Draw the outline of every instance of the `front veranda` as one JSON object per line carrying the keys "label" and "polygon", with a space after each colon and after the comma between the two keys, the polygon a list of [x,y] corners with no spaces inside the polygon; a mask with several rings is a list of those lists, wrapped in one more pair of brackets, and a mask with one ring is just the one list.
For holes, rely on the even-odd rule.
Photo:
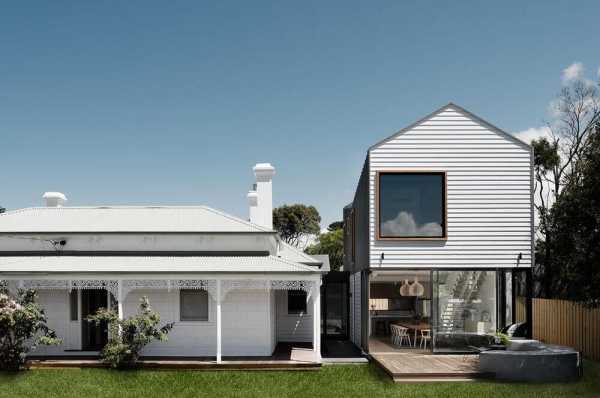
{"label": "front veranda", "polygon": [[[36,356],[66,356],[71,357],[95,355],[108,338],[106,326],[96,327],[85,321],[86,316],[97,308],[109,305],[117,310],[120,317],[130,316],[138,310],[140,297],[147,296],[153,308],[160,314],[162,323],[175,322],[175,326],[169,335],[168,341],[152,343],[144,349],[143,356],[148,357],[198,359],[220,363],[229,358],[258,358],[287,359],[311,362],[320,362],[320,275],[184,275],[164,277],[154,275],[118,276],[111,275],[27,276],[4,278],[12,291],[20,287],[38,290],[41,305],[45,308],[49,326],[54,329],[63,341],[59,346],[41,347],[32,354]],[[295,356],[288,351],[294,344],[300,348]]]}

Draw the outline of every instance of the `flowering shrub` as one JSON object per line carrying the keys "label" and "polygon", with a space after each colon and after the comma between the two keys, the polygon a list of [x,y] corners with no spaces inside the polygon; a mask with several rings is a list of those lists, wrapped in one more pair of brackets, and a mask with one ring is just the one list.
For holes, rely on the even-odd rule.
{"label": "flowering shrub", "polygon": [[23,368],[26,362],[26,357],[29,352],[34,350],[39,345],[47,345],[60,344],[61,340],[57,338],[55,332],[46,325],[46,317],[44,312],[37,302],[37,293],[33,290],[19,290],[15,298],[11,297],[5,288],[0,287],[0,370],[18,371]]}
{"label": "flowering shrub", "polygon": [[140,308],[137,315],[120,320],[118,314],[113,310],[101,309],[94,315],[88,317],[87,320],[99,324],[107,321],[110,325],[110,337],[108,342],[102,350],[101,355],[104,362],[109,364],[114,368],[128,368],[135,367],[139,358],[142,349],[148,344],[154,340],[163,341],[167,341],[167,336],[173,327],[175,323],[170,323],[158,328],[160,321],[160,315],[151,308],[147,297],[144,296],[140,301]]}

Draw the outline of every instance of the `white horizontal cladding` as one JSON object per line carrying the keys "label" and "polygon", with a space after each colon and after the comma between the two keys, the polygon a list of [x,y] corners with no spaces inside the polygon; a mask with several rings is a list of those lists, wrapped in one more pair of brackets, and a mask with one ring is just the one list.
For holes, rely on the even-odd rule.
{"label": "white horizontal cladding", "polygon": [[404,142],[400,143],[386,143],[384,148],[371,149],[372,154],[384,153],[392,151],[396,151],[399,149],[403,151],[405,150],[409,151],[408,153],[419,151],[422,153],[428,153],[428,151],[440,150],[441,151],[451,148],[458,151],[463,151],[472,153],[474,150],[479,151],[483,149],[487,151],[492,149],[496,151],[514,151],[514,147],[511,143],[495,144],[491,149],[489,144],[485,142],[474,142],[464,143],[451,141],[453,142],[435,143],[428,143],[427,147],[423,148],[422,142],[414,143],[408,143]]}
{"label": "white horizontal cladding", "polygon": [[519,162],[528,161],[528,157],[527,154],[517,154],[512,152],[498,153],[490,153],[486,155],[474,151],[467,153],[461,153],[460,151],[449,153],[445,153],[440,150],[433,152],[422,152],[416,151],[396,150],[398,151],[381,153],[376,156],[383,161],[387,159],[396,159],[401,153],[404,163],[412,162],[412,160],[421,160],[424,153],[431,153],[431,155],[436,156],[436,162],[452,162],[458,159],[464,159],[464,155],[468,155],[469,161],[476,162],[484,162],[492,159],[503,162]]}
{"label": "white horizontal cladding", "polygon": [[[264,233],[223,233],[219,234],[201,233],[135,233],[131,234],[113,233],[99,233],[86,234],[74,233],[51,233],[29,234],[18,233],[0,234],[0,251],[53,251],[57,249],[65,251],[142,251],[150,252],[157,251],[198,251],[226,252],[235,251],[266,251],[275,255],[277,244],[275,235]],[[65,240],[65,245],[57,246],[51,242],[59,242]]]}
{"label": "white horizontal cladding", "polygon": [[[491,252],[487,250],[471,251],[464,251],[458,252],[446,251],[437,253],[425,252],[427,259],[423,259],[424,254],[420,252],[401,251],[386,255],[386,259],[390,260],[407,261],[437,261],[441,260],[446,261],[450,261],[479,260],[486,261],[490,260],[507,261],[517,260],[518,256],[511,253],[507,253],[499,251]],[[521,260],[525,261],[531,258],[528,253],[522,254]],[[373,259],[378,259],[377,253],[375,252],[371,254]]]}
{"label": "white horizontal cladding", "polygon": [[[470,267],[530,267],[532,262],[533,210],[532,204],[531,151],[527,146],[459,108],[450,105],[443,110],[371,148],[369,152],[369,258],[371,267],[413,267],[417,268]],[[376,176],[379,171],[442,171],[446,173],[447,183],[447,239],[431,241],[419,240],[378,240],[376,234]]]}

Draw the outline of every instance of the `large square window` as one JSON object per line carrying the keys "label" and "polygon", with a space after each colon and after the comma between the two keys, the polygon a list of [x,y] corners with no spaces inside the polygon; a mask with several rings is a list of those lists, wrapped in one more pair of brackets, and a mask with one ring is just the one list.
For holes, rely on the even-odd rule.
{"label": "large square window", "polygon": [[180,290],[180,321],[208,321],[208,295],[206,291],[193,289],[189,290]]}
{"label": "large square window", "polygon": [[446,177],[444,172],[377,172],[378,226],[377,233],[377,239],[446,239]]}

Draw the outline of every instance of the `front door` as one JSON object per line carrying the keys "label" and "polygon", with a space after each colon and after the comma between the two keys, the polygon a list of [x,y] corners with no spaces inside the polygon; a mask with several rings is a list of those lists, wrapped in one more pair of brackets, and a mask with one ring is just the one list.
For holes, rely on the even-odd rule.
{"label": "front door", "polygon": [[106,290],[82,290],[81,293],[82,319],[81,325],[82,329],[82,350],[87,351],[100,351],[108,341],[108,325],[104,322],[99,325],[95,323],[86,321],[87,317],[96,313],[99,308],[107,308],[108,300],[108,295]]}

